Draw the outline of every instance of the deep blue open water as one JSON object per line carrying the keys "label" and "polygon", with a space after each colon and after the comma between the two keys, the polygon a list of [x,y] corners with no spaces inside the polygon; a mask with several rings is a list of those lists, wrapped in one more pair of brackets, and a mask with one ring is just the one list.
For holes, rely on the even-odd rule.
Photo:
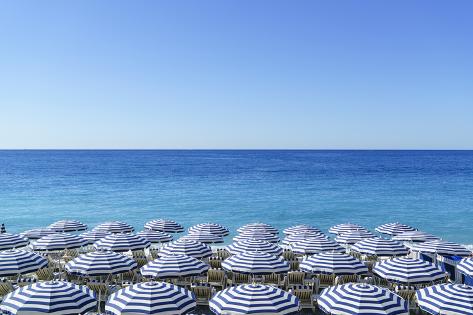
{"label": "deep blue open water", "polygon": [[172,218],[186,226],[207,221],[222,223],[234,231],[238,226],[254,221],[263,221],[281,228],[298,223],[310,223],[325,230],[336,223],[351,222],[361,224],[371,229],[384,222],[400,221],[452,241],[473,244],[473,151],[210,151],[0,151],[0,221],[5,223],[8,231],[15,232],[46,225],[60,219],[78,219],[92,226],[107,220],[123,220],[141,229],[145,221],[155,218]]}

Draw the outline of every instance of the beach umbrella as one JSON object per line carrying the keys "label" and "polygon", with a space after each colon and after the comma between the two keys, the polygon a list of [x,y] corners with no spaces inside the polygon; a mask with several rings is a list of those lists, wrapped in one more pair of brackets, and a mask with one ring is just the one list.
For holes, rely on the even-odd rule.
{"label": "beach umbrella", "polygon": [[251,239],[261,240],[273,243],[277,243],[279,241],[279,237],[275,234],[274,234],[260,230],[250,230],[242,232],[233,238],[233,241],[240,241],[244,240]]}
{"label": "beach umbrella", "polygon": [[297,225],[289,227],[283,230],[283,232],[286,236],[289,235],[297,233],[305,232],[322,233],[319,229],[315,227],[310,225],[303,224],[301,225]]}
{"label": "beach umbrella", "polygon": [[408,255],[409,249],[401,243],[397,241],[378,238],[372,238],[366,239],[359,241],[352,246],[350,250],[357,252],[361,254],[379,256],[403,256]]}
{"label": "beach umbrella", "polygon": [[88,244],[92,244],[101,239],[106,237],[107,236],[112,234],[110,233],[105,231],[94,230],[86,232],[85,232],[79,235],[86,240],[87,240]]}
{"label": "beach umbrella", "polygon": [[251,223],[243,226],[237,229],[237,232],[240,233],[251,231],[258,231],[265,232],[273,234],[277,234],[279,233],[277,229],[272,226],[268,224],[262,223]]}
{"label": "beach umbrella", "polygon": [[227,236],[229,233],[229,229],[219,224],[213,223],[202,223],[193,226],[188,229],[189,233],[200,232],[205,232],[213,234],[220,236]]}
{"label": "beach umbrella", "polygon": [[459,272],[463,274],[468,276],[473,277],[473,257],[467,257],[469,258],[464,258],[457,264],[457,268]]}
{"label": "beach umbrella", "polygon": [[281,247],[276,244],[268,242],[262,240],[250,239],[246,239],[241,241],[235,242],[227,246],[226,245],[226,249],[229,253],[233,255],[240,254],[246,252],[261,252],[273,255],[278,256],[282,255],[283,251]]}
{"label": "beach umbrella", "polygon": [[146,223],[144,226],[145,229],[164,232],[169,233],[179,233],[184,231],[184,230],[183,226],[174,221],[170,220],[163,219],[160,219],[156,220],[152,220]]}
{"label": "beach umbrella", "polygon": [[347,275],[360,275],[368,273],[368,268],[364,263],[350,255],[342,253],[321,253],[305,258],[300,264],[299,269],[305,272],[316,274],[324,274]]}
{"label": "beach umbrella", "polygon": [[332,240],[320,238],[321,239],[307,239],[291,243],[290,248],[294,254],[301,255],[310,255],[325,252],[339,252],[343,253],[347,250],[341,246],[336,242]]}
{"label": "beach umbrella", "polygon": [[240,273],[258,275],[276,273],[285,273],[289,271],[290,267],[287,261],[286,261],[280,256],[276,256],[260,252],[245,252],[240,254],[234,255],[226,259],[222,263],[222,268],[225,270]]}
{"label": "beach umbrella", "polygon": [[135,234],[127,233],[120,234],[112,234],[105,237],[97,241],[93,244],[94,248],[98,249],[119,252],[142,250],[146,248],[150,247],[151,243],[146,239],[142,237]]}
{"label": "beach umbrella", "polygon": [[339,234],[356,231],[367,231],[367,229],[359,225],[350,223],[343,223],[345,224],[340,224],[333,226],[329,229],[329,233],[335,234]]}
{"label": "beach umbrella", "polygon": [[445,278],[445,272],[441,270],[441,268],[434,264],[423,260],[410,258],[400,257],[376,262],[373,268],[373,273],[379,277],[383,278],[391,282],[406,284],[418,284],[427,283],[440,280]]}
{"label": "beach umbrella", "polygon": [[130,233],[134,231],[134,228],[130,225],[124,222],[118,221],[109,221],[111,222],[107,222],[100,224],[94,228],[94,230],[99,231],[105,231],[111,233]]}
{"label": "beach umbrella", "polygon": [[347,284],[332,286],[324,289],[317,300],[319,308],[327,314],[340,315],[355,315],[359,314],[382,315],[409,315],[408,302],[387,289],[363,283],[349,283]]}
{"label": "beach umbrella", "polygon": [[64,232],[83,231],[87,229],[87,225],[75,220],[62,220],[54,223],[48,226],[48,228],[54,231],[59,232]]}
{"label": "beach umbrella", "polygon": [[207,245],[202,243],[190,240],[184,240],[180,239],[166,244],[159,250],[160,255],[185,255],[197,258],[198,259],[206,258],[212,256],[212,252],[211,248]]}
{"label": "beach umbrella", "polygon": [[339,234],[335,237],[335,241],[341,244],[350,245],[354,244],[359,241],[375,237],[376,236],[372,233],[367,231],[350,231],[352,232],[348,232]]}
{"label": "beach umbrella", "polygon": [[183,255],[166,255],[158,258],[148,263],[141,268],[140,271],[143,276],[158,278],[173,278],[195,276],[200,275],[208,270],[209,266],[196,258]]}
{"label": "beach umbrella", "polygon": [[137,262],[131,258],[115,252],[107,251],[102,251],[98,251],[79,255],[79,256],[68,262],[65,266],[65,270],[70,274],[78,275],[86,277],[107,276],[113,274],[118,274],[127,272],[137,268]]}
{"label": "beach umbrella", "polygon": [[57,315],[83,314],[92,311],[96,308],[97,302],[95,298],[95,293],[85,286],[80,286],[72,283],[61,281],[50,281],[48,282],[40,282],[21,287],[6,295],[0,307],[1,310],[7,314],[30,315],[52,314]]}
{"label": "beach umbrella", "polygon": [[396,235],[400,234],[404,232],[413,231],[417,230],[416,229],[410,226],[395,222],[397,223],[389,223],[383,224],[375,228],[375,231],[379,232],[379,233],[391,235]]}
{"label": "beach umbrella", "polygon": [[430,241],[417,244],[411,247],[411,250],[420,252],[435,253],[439,255],[448,256],[470,256],[472,253],[470,249],[469,251],[466,247],[456,243],[438,240],[434,241]]}
{"label": "beach umbrella", "polygon": [[75,249],[87,245],[87,240],[86,240],[79,236],[75,235],[60,233],[55,234],[47,235],[35,241],[32,246],[35,251],[60,251],[70,249]]}
{"label": "beach umbrella", "polygon": [[208,244],[217,243],[222,243],[224,242],[223,237],[216,234],[214,234],[207,232],[198,232],[196,231],[182,237],[179,239],[186,240],[190,240]]}
{"label": "beach umbrella", "polygon": [[433,235],[420,231],[407,231],[409,232],[404,232],[394,236],[392,239],[394,240],[401,241],[420,242],[433,241],[441,239]]}
{"label": "beach umbrella", "polygon": [[53,234],[57,234],[59,232],[56,232],[48,228],[38,228],[36,229],[27,230],[19,235],[27,238],[31,240],[39,239],[42,237]]}
{"label": "beach umbrella", "polygon": [[245,284],[227,288],[216,293],[209,302],[209,308],[214,314],[221,315],[225,315],[230,314],[234,315],[241,314],[270,314],[275,315],[298,314],[300,307],[298,298],[291,294],[278,288],[272,286],[260,284]]}
{"label": "beach umbrella", "polygon": [[48,265],[48,260],[45,258],[33,252],[22,250],[13,249],[0,252],[0,277],[15,276],[29,273],[34,272]]}
{"label": "beach umbrella", "polygon": [[470,286],[462,284],[452,284],[439,284],[417,290],[416,293],[417,303],[422,310],[433,315],[469,315],[473,314],[473,288]]}
{"label": "beach umbrella", "polygon": [[126,287],[112,294],[106,303],[105,308],[106,314],[120,315],[149,314],[179,315],[187,313],[196,307],[196,303],[194,294],[188,290],[172,284],[160,282],[145,282]]}
{"label": "beach umbrella", "polygon": [[20,235],[7,233],[4,233],[0,234],[0,250],[10,249],[23,247],[28,245],[29,242],[28,239]]}
{"label": "beach umbrella", "polygon": [[138,233],[136,234],[146,239],[152,243],[155,244],[160,243],[164,243],[169,242],[173,240],[173,236],[167,233],[158,231],[149,230],[145,230]]}
{"label": "beach umbrella", "polygon": [[298,232],[300,233],[296,233],[286,236],[283,241],[283,245],[289,245],[292,243],[308,239],[328,239],[324,234],[317,232]]}

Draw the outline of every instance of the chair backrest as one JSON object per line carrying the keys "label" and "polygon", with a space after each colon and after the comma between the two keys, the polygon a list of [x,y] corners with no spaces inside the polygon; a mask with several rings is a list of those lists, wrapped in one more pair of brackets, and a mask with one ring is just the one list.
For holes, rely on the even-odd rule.
{"label": "chair backrest", "polygon": [[13,286],[10,282],[5,279],[2,279],[0,282],[0,297],[2,297],[13,291]]}
{"label": "chair backrest", "polygon": [[311,287],[304,285],[300,285],[298,286],[294,286],[291,288],[291,292],[297,297],[298,297],[301,302],[303,303],[312,302],[313,289]]}
{"label": "chair backrest", "polygon": [[333,274],[318,274],[317,276],[320,285],[328,285],[330,286],[334,284],[335,278],[336,276]]}
{"label": "chair backrest", "polygon": [[36,274],[38,280],[45,281],[53,280],[54,278],[54,267],[47,267],[37,270],[35,274]]}
{"label": "chair backrest", "polygon": [[289,284],[302,284],[304,283],[305,273],[300,271],[289,271],[287,275],[287,280]]}
{"label": "chair backrest", "polygon": [[250,278],[248,274],[236,273],[234,271],[233,276],[233,282],[236,283],[241,283],[239,284],[248,283],[250,279]]}
{"label": "chair backrest", "polygon": [[209,263],[211,268],[221,268],[222,266],[222,259],[219,257],[210,257],[209,259]]}
{"label": "chair backrest", "polygon": [[207,272],[207,281],[210,282],[223,282],[225,278],[225,272],[221,269],[209,269]]}
{"label": "chair backrest", "polygon": [[268,283],[274,283],[279,284],[279,283],[281,280],[281,276],[280,274],[272,273],[273,274],[264,275],[263,278],[263,282]]}
{"label": "chair backrest", "polygon": [[299,270],[300,262],[300,261],[295,259],[290,261],[290,269],[293,271],[297,271]]}
{"label": "chair backrest", "polygon": [[202,284],[198,284],[196,285],[192,285],[191,287],[191,291],[194,292],[195,295],[197,299],[210,299],[212,296],[212,287],[209,285]]}
{"label": "chair backrest", "polygon": [[293,260],[295,256],[291,249],[284,249],[283,252],[283,258],[287,261]]}
{"label": "chair backrest", "polygon": [[340,275],[335,278],[335,285],[343,284],[348,283],[354,283],[358,282],[359,276],[357,275]]}

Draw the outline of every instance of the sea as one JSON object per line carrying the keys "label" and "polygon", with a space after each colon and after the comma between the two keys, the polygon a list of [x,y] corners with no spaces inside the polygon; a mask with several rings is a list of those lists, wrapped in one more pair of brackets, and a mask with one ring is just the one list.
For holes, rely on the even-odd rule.
{"label": "sea", "polygon": [[[172,219],[188,227],[198,223],[211,222],[219,223],[229,228],[234,236],[238,227],[251,222],[266,222],[280,229],[296,224],[311,224],[325,231],[331,226],[340,223],[358,223],[371,230],[382,223],[401,222],[451,241],[473,245],[473,151],[460,151],[284,150],[5,150],[0,152],[0,223],[4,223],[8,232],[21,232],[28,229],[46,226],[60,219],[76,219],[88,224],[90,228],[103,222],[113,220],[125,221],[140,231],[148,220],[163,218]],[[231,243],[231,235],[225,240]]]}

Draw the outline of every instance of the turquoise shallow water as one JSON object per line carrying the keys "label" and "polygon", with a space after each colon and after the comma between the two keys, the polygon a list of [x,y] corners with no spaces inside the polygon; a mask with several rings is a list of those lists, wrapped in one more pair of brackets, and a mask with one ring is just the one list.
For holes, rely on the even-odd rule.
{"label": "turquoise shallow water", "polygon": [[207,221],[222,223],[232,230],[250,221],[264,221],[280,228],[299,223],[310,223],[324,230],[337,223],[350,222],[359,223],[371,229],[382,223],[398,220],[452,241],[473,244],[473,151],[0,151],[0,220],[6,224],[8,231],[15,232],[46,225],[60,219],[78,219],[92,226],[107,220],[123,220],[140,229],[147,220],[164,217],[174,219],[186,226]]}

